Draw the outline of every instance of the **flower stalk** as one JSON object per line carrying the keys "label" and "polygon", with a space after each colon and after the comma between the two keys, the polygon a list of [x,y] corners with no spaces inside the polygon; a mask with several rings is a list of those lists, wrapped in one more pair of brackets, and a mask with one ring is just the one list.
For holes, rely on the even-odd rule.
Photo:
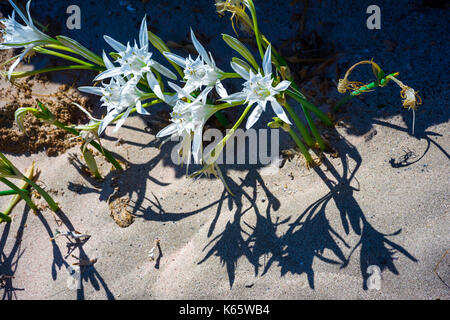
{"label": "flower stalk", "polygon": [[[30,112],[37,118],[43,121],[45,121],[76,136],[80,136],[81,130],[76,129],[73,127],[67,126],[60,122],[56,120],[49,110],[37,99],[37,104],[41,110],[34,108],[20,108],[16,110],[15,117],[18,124],[22,131],[26,132],[23,127],[23,123],[22,118],[26,112]],[[96,149],[119,171],[123,171],[123,168],[120,164],[108,150],[104,148],[98,143],[92,139],[89,143]]]}
{"label": "flower stalk", "polygon": [[272,122],[268,122],[268,127],[272,128],[273,129],[280,128],[289,133],[292,138],[305,158],[308,166],[313,163],[313,160],[307,148],[303,143],[299,137],[297,135],[292,129],[290,125],[286,123],[278,117],[274,117]]}

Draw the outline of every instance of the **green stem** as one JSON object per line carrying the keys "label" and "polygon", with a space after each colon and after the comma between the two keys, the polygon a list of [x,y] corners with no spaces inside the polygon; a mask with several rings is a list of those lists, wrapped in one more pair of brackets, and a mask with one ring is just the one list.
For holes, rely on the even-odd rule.
{"label": "green stem", "polygon": [[261,34],[260,34],[258,25],[257,21],[256,10],[254,4],[252,0],[247,0],[248,5],[249,3],[249,8],[251,12],[254,29],[255,36],[257,43],[258,49],[261,56],[261,59],[264,59],[264,52],[262,47],[261,38]]}
{"label": "green stem", "polygon": [[306,99],[303,95],[297,92],[288,89],[286,92],[288,95],[298,102],[307,109],[315,114],[319,117],[322,122],[328,126],[332,127],[333,125],[331,121],[326,114],[319,109],[307,100]]}
{"label": "green stem", "polygon": [[[107,149],[103,148],[100,144],[93,140],[89,142],[93,147],[97,149],[100,153],[104,155],[107,160],[119,171],[123,171],[123,167],[120,164],[112,155]],[[74,135],[79,136],[79,131],[73,128],[67,126],[63,124],[58,121],[53,121],[52,124],[59,128],[64,130]]]}
{"label": "green stem", "polygon": [[316,127],[314,122],[308,110],[305,109],[302,104],[302,107],[305,114],[308,124],[319,146],[322,151],[325,150],[326,147],[324,142],[317,128]]}
{"label": "green stem", "polygon": [[[14,195],[18,193],[14,190],[6,190],[4,191],[0,191],[0,196]],[[29,191],[25,189],[19,189],[22,191],[26,193],[29,193]]]}
{"label": "green stem", "polygon": [[229,103],[225,103],[217,105],[214,105],[214,107],[219,109],[220,110],[226,109],[232,107],[238,106],[244,104],[245,101],[237,101],[235,102]]}
{"label": "green stem", "polygon": [[253,105],[248,105],[237,121],[233,126],[229,132],[229,133],[224,137],[225,143],[228,139],[236,130],[241,124],[250,110],[252,106]]}
{"label": "green stem", "polygon": [[20,54],[17,55],[12,57],[8,59],[0,64],[0,67],[2,67],[7,64],[20,57]]}
{"label": "green stem", "polygon": [[211,157],[217,159],[217,158],[224,147],[228,139],[233,135],[236,130],[241,124],[250,110],[252,106],[253,105],[248,105],[237,121],[224,137],[211,151]]}
{"label": "green stem", "polygon": [[23,191],[13,183],[8,180],[5,178],[0,178],[0,182],[2,182],[5,184],[10,188],[17,192],[17,193],[28,205],[33,211],[37,211],[37,207],[36,206],[25,192],[21,192]]}
{"label": "green stem", "polygon": [[343,105],[349,101],[354,97],[363,93],[367,92],[367,91],[375,88],[381,86],[385,86],[389,80],[387,77],[399,75],[397,74],[399,73],[395,72],[390,74],[382,79],[381,79],[379,83],[376,81],[373,82],[363,86],[357,90],[353,91],[347,96],[338,101],[334,107],[334,111],[336,111]]}
{"label": "green stem", "polygon": [[304,125],[298,116],[294,111],[290,105],[286,101],[284,104],[285,107],[288,112],[293,120],[297,128],[300,132],[306,143],[309,147],[313,147],[314,146],[314,142],[306,127]]}
{"label": "green stem", "polygon": [[305,145],[302,142],[295,132],[294,132],[291,127],[288,132],[291,136],[299,148],[300,152],[304,155],[305,158],[308,163],[312,163],[313,161],[313,160]]}

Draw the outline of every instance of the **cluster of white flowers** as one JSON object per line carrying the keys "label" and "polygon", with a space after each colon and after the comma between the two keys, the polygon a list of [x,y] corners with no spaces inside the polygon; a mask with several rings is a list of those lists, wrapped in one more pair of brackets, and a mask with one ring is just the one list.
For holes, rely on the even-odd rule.
{"label": "cluster of white flowers", "polygon": [[[257,121],[269,102],[277,116],[285,122],[290,123],[276,97],[290,86],[290,81],[283,81],[274,86],[271,61],[271,46],[268,46],[262,64],[262,70],[246,69],[241,65],[231,61],[231,68],[237,73],[233,77],[242,77],[245,81],[241,91],[230,95],[220,82],[231,75],[218,68],[212,56],[197,39],[191,28],[191,40],[199,56],[194,58],[190,55],[186,58],[164,50],[163,55],[172,63],[181,67],[183,71],[177,69],[183,76],[183,87],[168,81],[168,85],[174,92],[163,92],[163,76],[171,80],[177,80],[177,75],[153,59],[153,54],[149,50],[149,35],[145,15],[140,26],[139,40],[124,45],[105,34],[104,39],[115,51],[108,56],[104,51],[101,60],[104,70],[92,80],[100,85],[79,87],[79,91],[100,96],[100,100],[108,112],[101,120],[90,117],[91,122],[82,133],[89,135],[89,131],[97,130],[94,135],[101,135],[109,124],[116,122],[115,131],[119,129],[133,110],[144,115],[150,114],[145,108],[147,100],[164,102],[172,107],[171,124],[158,133],[156,137],[165,137],[169,136],[181,138],[182,142],[179,152],[183,157],[194,158],[195,163],[202,162],[202,144],[203,128],[207,120],[224,106],[256,105],[250,114],[246,127],[251,128]],[[34,48],[48,44],[61,45],[60,38],[53,39],[40,31],[34,26],[30,13],[30,0],[27,4],[28,19],[13,2],[9,0],[14,9],[12,16],[1,20],[2,25],[3,41],[0,45],[0,49],[13,48],[24,48],[23,52],[10,68],[8,74],[9,78],[19,62]],[[213,88],[221,98],[215,102],[208,96]],[[14,20],[16,12],[27,25],[21,25]],[[84,48],[81,48],[81,56],[86,57],[83,53]]]}
{"label": "cluster of white flowers", "polygon": [[[229,95],[220,80],[224,72],[217,67],[211,54],[207,52],[195,36],[194,32],[191,30],[192,41],[199,55],[195,60],[190,56],[186,59],[169,52],[163,53],[167,58],[184,68],[185,87],[181,88],[172,83],[168,83],[178,94],[179,99],[175,104],[171,117],[172,124],[158,133],[158,137],[170,135],[177,137],[181,136],[183,140],[180,149],[182,156],[190,157],[191,134],[194,134],[192,151],[195,163],[199,163],[201,159],[201,146],[203,125],[218,110],[212,105],[207,103],[207,95],[214,86],[222,101],[230,103],[239,102],[249,105],[257,104],[250,115],[246,125],[247,129],[251,128],[257,121],[265,109],[267,102],[270,102],[275,114],[284,121],[291,124],[281,106],[277,101],[275,96],[286,90],[290,86],[290,82],[285,80],[273,87],[271,56],[271,46],[267,48],[263,62],[263,75],[260,70],[255,75],[251,69],[248,71],[236,63],[231,61],[231,68],[245,80],[242,91]],[[194,99],[189,93],[204,87],[203,91]],[[182,100],[184,97],[193,102],[188,103]]]}
{"label": "cluster of white flowers", "polygon": [[[4,27],[0,30],[4,39],[0,44],[0,50],[15,48],[24,48],[24,50],[10,67],[8,73],[8,79],[10,79],[13,71],[17,66],[32,49],[37,46],[48,43],[50,43],[54,40],[36,28],[30,14],[30,8],[31,0],[28,1],[26,7],[28,18],[23,14],[12,0],[8,2],[13,6],[14,10],[11,17],[0,19],[0,22]],[[15,19],[15,13],[17,13],[25,23],[25,25],[18,23]]]}
{"label": "cluster of white flowers", "polygon": [[[150,96],[138,88],[139,83],[146,80],[150,88],[159,100],[160,99],[166,102],[166,98],[162,92],[161,87],[154,73],[155,71],[171,79],[177,79],[176,75],[164,66],[152,59],[152,52],[149,52],[148,30],[147,29],[146,16],[142,21],[139,36],[139,46],[135,41],[133,47],[128,42],[126,46],[108,36],[104,36],[105,41],[116,51],[116,57],[114,64],[103,51],[103,60],[106,67],[106,70],[97,76],[93,81],[101,81],[101,87],[79,87],[80,91],[101,96],[102,105],[107,107],[107,114],[99,127],[99,134],[101,134],[109,124],[124,112],[120,119],[117,121],[115,131],[121,127],[134,107],[139,114],[149,114],[142,106],[142,101]],[[110,78],[109,84],[102,81],[109,78]]]}
{"label": "cluster of white flowers", "polygon": [[228,103],[243,102],[240,104],[256,105],[247,122],[246,129],[251,128],[257,121],[269,101],[277,116],[287,123],[291,124],[282,107],[277,101],[276,96],[286,90],[290,85],[290,81],[283,81],[273,87],[273,81],[271,59],[271,47],[268,47],[264,57],[262,70],[255,74],[251,69],[248,71],[232,61],[230,66],[246,81],[243,85],[242,91],[229,95],[221,82],[226,73],[217,67],[212,56],[197,39],[191,28],[191,38],[194,46],[199,55],[195,59],[190,56],[185,58],[170,52],[162,52],[166,58],[183,68],[183,88],[169,81],[167,85],[175,91],[171,93],[162,93],[161,85],[154,74],[154,70],[172,80],[177,77],[169,70],[151,58],[153,54],[148,51],[148,40],[146,19],[145,16],[141,26],[139,37],[139,47],[135,41],[134,46],[121,44],[107,35],[103,38],[117,52],[116,67],[103,52],[103,59],[107,69],[96,77],[93,81],[98,81],[111,78],[109,83],[102,82],[101,87],[80,87],[79,90],[88,93],[100,95],[103,105],[107,107],[107,113],[99,127],[99,135],[103,132],[107,125],[117,118],[119,114],[124,113],[117,122],[115,131],[122,125],[132,109],[136,107],[137,112],[141,114],[148,114],[141,102],[150,96],[137,88],[141,80],[146,79],[150,88],[157,97],[172,107],[171,118],[171,124],[157,134],[158,138],[170,136],[174,138],[181,138],[182,142],[178,151],[183,158],[187,157],[189,163],[192,154],[195,163],[200,163],[202,159],[202,145],[203,127],[210,117],[220,109],[208,99],[208,95],[214,87],[223,101]]}

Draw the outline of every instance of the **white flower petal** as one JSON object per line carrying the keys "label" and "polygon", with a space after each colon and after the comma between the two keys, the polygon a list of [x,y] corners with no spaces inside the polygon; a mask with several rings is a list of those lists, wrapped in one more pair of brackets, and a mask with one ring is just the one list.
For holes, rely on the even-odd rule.
{"label": "white flower petal", "polygon": [[126,46],[125,46],[112,38],[106,35],[104,35],[104,39],[112,48],[118,52],[125,51],[126,51]]}
{"label": "white flower petal", "polygon": [[181,56],[174,54],[170,52],[163,52],[163,55],[167,58],[183,68],[186,68],[186,59],[181,57]]}
{"label": "white flower petal", "polygon": [[170,70],[159,63],[153,60],[152,67],[161,74],[173,80],[177,80],[177,76],[171,71]]}
{"label": "white flower petal", "polygon": [[159,98],[164,101],[164,96],[163,94],[160,86],[159,83],[156,78],[152,72],[148,72],[147,75],[147,80],[149,85],[151,89],[156,95]]}
{"label": "white flower petal", "polygon": [[233,70],[237,73],[243,78],[248,81],[250,80],[250,75],[248,71],[239,65],[234,62],[231,62],[231,66]]}
{"label": "white flower petal", "polygon": [[124,124],[126,120],[129,115],[132,108],[127,108],[127,109],[121,118],[118,120],[114,129],[113,132],[117,132],[120,127]]}
{"label": "white flower petal", "polygon": [[145,15],[142,21],[140,30],[139,35],[139,39],[141,47],[148,45],[148,30],[146,20],[146,15]]}
{"label": "white flower petal", "polygon": [[34,27],[33,21],[31,17],[30,10],[30,8],[31,0],[30,0],[27,2],[26,9],[28,16],[28,20],[27,25],[32,26],[30,27]]}
{"label": "white flower petal", "polygon": [[164,94],[164,98],[163,102],[164,100],[168,105],[173,106],[175,105],[178,100],[177,94],[173,95]]}
{"label": "white flower petal", "polygon": [[172,123],[161,130],[157,133],[156,137],[159,138],[166,136],[171,135],[177,131],[177,125]]}
{"label": "white flower petal", "polygon": [[202,126],[198,126],[200,127],[197,127],[194,133],[194,137],[192,147],[192,151],[194,159],[194,163],[198,164],[200,159],[201,159],[202,136],[203,130]]}
{"label": "white flower petal", "polygon": [[[30,25],[30,23],[23,13],[21,11],[12,0],[9,0],[9,2],[14,9],[20,16],[27,25]],[[29,6],[29,5],[31,1],[32,0],[28,1],[27,6],[28,8]]]}
{"label": "white flower petal", "polygon": [[220,80],[217,80],[215,88],[216,88],[216,91],[222,99],[226,98],[228,97],[228,93],[227,91],[222,84]]}
{"label": "white flower petal", "polygon": [[209,93],[213,88],[214,87],[206,87],[198,96],[196,100],[201,100],[203,104],[206,104],[207,100],[207,96]]}
{"label": "white flower petal", "polygon": [[247,130],[251,128],[259,119],[263,111],[263,109],[258,105],[256,105],[256,106],[252,112],[251,113],[248,119],[246,124],[246,128]]}
{"label": "white flower petal", "polygon": [[140,114],[144,115],[148,115],[150,114],[146,109],[142,107],[142,104],[140,100],[138,100],[136,104],[136,111]]}
{"label": "white flower petal", "polygon": [[8,71],[8,80],[10,80],[12,75],[12,73],[17,66],[20,62],[22,59],[20,56],[19,58],[15,60],[15,61],[10,67]]}
{"label": "white flower petal", "polygon": [[99,81],[108,78],[114,77],[123,74],[123,70],[119,67],[114,67],[114,68],[106,70],[101,73],[94,78],[94,81]]}
{"label": "white flower petal", "polygon": [[101,89],[102,88],[96,87],[82,86],[84,87],[78,87],[78,90],[82,92],[97,95],[102,96],[103,94],[103,93]]}
{"label": "white flower petal", "polygon": [[93,117],[84,107],[79,104],[75,102],[73,102],[71,103],[78,107],[81,111],[87,115],[90,120],[96,121],[100,121],[100,120]]}
{"label": "white flower petal", "polygon": [[232,94],[228,96],[225,98],[219,99],[228,102],[246,101],[247,95],[243,92],[238,92],[233,94]]}
{"label": "white flower petal", "polygon": [[274,89],[278,91],[279,92],[280,92],[284,91],[288,89],[291,83],[290,81],[284,80],[278,84]]}
{"label": "white flower petal", "polygon": [[271,46],[269,45],[265,53],[263,61],[263,71],[266,76],[272,73],[271,53]]}
{"label": "white flower petal", "polygon": [[115,68],[113,63],[109,59],[105,52],[104,50],[102,55],[103,57],[103,61],[105,64],[106,69],[110,69]]}
{"label": "white flower petal", "polygon": [[191,159],[191,134],[186,132],[182,137],[182,141],[178,150],[178,153],[182,152],[181,153],[181,163],[185,161],[184,160],[187,156],[187,167],[189,166]]}
{"label": "white flower petal", "polygon": [[278,117],[286,123],[291,124],[292,124],[288,118],[281,105],[280,105],[275,99],[271,101],[271,105],[274,111],[277,116]]}
{"label": "white flower petal", "polygon": [[178,97],[180,98],[185,97],[192,101],[195,100],[190,94],[190,93],[185,90],[186,89],[181,88],[177,85],[175,83],[169,82],[168,83],[168,84],[172,89],[178,93]]}
{"label": "white flower petal", "polygon": [[102,133],[106,128],[114,119],[117,115],[117,113],[115,112],[110,112],[103,118],[99,126],[98,133],[98,135],[101,135]]}
{"label": "white flower petal", "polygon": [[208,65],[212,65],[212,62],[209,57],[205,49],[197,39],[191,27],[191,37],[193,44],[195,48],[199,54]]}

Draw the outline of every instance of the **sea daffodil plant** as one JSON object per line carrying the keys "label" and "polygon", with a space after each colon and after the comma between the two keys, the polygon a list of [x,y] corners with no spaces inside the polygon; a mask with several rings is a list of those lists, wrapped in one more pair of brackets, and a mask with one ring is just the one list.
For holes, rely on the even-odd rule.
{"label": "sea daffodil plant", "polygon": [[[10,80],[41,73],[63,70],[96,70],[99,74],[92,80],[101,84],[78,89],[83,92],[100,96],[100,100],[106,109],[103,119],[96,119],[89,115],[90,123],[83,126],[69,127],[54,120],[48,112],[32,108],[19,109],[16,114],[19,125],[23,128],[21,118],[24,113],[29,112],[42,119],[73,133],[95,147],[116,167],[120,167],[115,159],[96,142],[109,124],[116,123],[115,132],[122,126],[130,114],[136,112],[142,115],[152,116],[151,107],[157,104],[166,104],[171,116],[169,125],[157,134],[158,138],[170,136],[183,139],[178,153],[189,162],[192,155],[195,163],[204,164],[203,168],[190,176],[197,176],[203,173],[213,173],[224,181],[216,162],[228,140],[246,118],[246,129],[253,127],[259,120],[269,102],[276,118],[268,125],[272,128],[281,128],[290,134],[309,164],[314,163],[307,148],[314,148],[321,152],[327,148],[315,122],[314,115],[326,126],[334,126],[329,117],[306,98],[296,83],[286,62],[269,41],[260,31],[255,6],[252,0],[236,0],[216,1],[216,7],[219,14],[231,13],[234,28],[234,17],[239,22],[241,29],[255,37],[259,57],[255,57],[249,49],[238,39],[226,34],[222,35],[223,41],[239,55],[230,59],[230,73],[217,66],[211,53],[204,48],[191,28],[191,39],[198,56],[193,58],[190,54],[186,57],[173,53],[162,39],[148,30],[146,15],[142,20],[139,32],[139,39],[122,44],[105,34],[104,41],[115,51],[108,54],[104,52],[101,57],[74,40],[64,36],[49,37],[34,27],[29,12],[30,2],[27,3],[28,20],[12,1],[8,0],[27,25],[20,27],[11,20],[5,20],[3,33],[7,35],[0,49],[22,46],[26,49],[6,74]],[[420,100],[415,91],[404,85],[396,78],[397,74],[386,75],[372,62],[378,80],[373,84],[365,85],[347,80],[351,70],[339,84],[339,92],[352,91],[351,97],[377,86],[385,86],[390,79],[400,85],[403,105],[414,110]],[[57,66],[25,72],[13,71],[19,61],[29,52],[51,55],[76,63],[68,66]],[[231,127],[226,136],[207,154],[203,154],[202,137],[204,125],[213,115],[227,128]],[[226,88],[226,79],[243,79],[242,90],[230,93]],[[220,111],[232,107],[235,114],[241,114],[232,126]],[[175,72],[154,59],[150,44],[164,56]],[[299,110],[305,116],[306,125],[299,116]],[[292,100],[297,106],[296,110],[291,106]],[[220,98],[216,100],[214,90]]]}

